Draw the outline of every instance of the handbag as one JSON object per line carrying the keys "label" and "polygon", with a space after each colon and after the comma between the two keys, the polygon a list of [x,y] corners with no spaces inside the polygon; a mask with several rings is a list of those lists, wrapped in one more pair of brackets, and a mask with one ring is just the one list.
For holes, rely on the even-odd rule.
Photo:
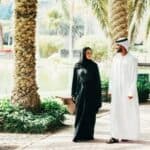
{"label": "handbag", "polygon": [[66,107],[69,113],[71,114],[75,114],[75,109],[76,107],[72,97],[65,97],[57,96],[55,97],[61,99],[63,103]]}

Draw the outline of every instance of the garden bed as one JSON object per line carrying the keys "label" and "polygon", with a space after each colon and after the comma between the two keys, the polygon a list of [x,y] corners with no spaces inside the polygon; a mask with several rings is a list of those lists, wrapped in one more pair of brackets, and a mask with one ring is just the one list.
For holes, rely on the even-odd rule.
{"label": "garden bed", "polygon": [[11,104],[10,100],[6,99],[0,100],[0,132],[22,133],[43,133],[49,131],[54,131],[59,128],[63,126],[63,122],[65,119],[64,115],[68,112],[67,111],[66,108],[51,98],[46,98],[48,99],[44,99],[41,103],[40,110],[37,112],[35,112],[27,110],[20,106],[16,106],[12,104]]}

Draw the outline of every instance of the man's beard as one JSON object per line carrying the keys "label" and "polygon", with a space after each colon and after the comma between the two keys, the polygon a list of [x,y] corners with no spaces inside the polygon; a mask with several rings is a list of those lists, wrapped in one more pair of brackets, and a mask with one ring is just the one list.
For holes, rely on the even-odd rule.
{"label": "man's beard", "polygon": [[117,50],[117,53],[121,53],[122,51],[121,47],[120,49],[119,47]]}

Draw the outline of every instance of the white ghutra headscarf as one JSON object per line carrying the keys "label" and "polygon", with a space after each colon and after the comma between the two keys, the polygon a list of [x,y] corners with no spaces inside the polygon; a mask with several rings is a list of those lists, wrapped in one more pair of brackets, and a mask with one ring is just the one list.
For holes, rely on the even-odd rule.
{"label": "white ghutra headscarf", "polygon": [[128,52],[129,43],[127,37],[122,37],[124,38],[120,38],[117,40],[116,41],[117,44],[123,46]]}

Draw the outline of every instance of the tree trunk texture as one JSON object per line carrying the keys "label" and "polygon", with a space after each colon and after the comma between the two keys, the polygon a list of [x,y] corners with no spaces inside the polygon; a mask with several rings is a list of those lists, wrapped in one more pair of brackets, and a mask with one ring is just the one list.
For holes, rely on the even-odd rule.
{"label": "tree trunk texture", "polygon": [[110,10],[109,14],[110,18],[110,24],[112,39],[112,43],[113,43],[119,38],[124,37],[128,37],[128,21],[127,4],[127,0],[110,0],[109,2]]}
{"label": "tree trunk texture", "polygon": [[35,42],[36,19],[37,9],[37,0],[15,0],[15,35],[14,40],[15,60],[15,64],[14,85],[14,89],[13,89],[11,98],[12,102],[16,104],[16,103],[26,108],[35,109],[37,109],[40,105],[40,97],[38,93],[37,92],[38,89],[36,81],[36,60],[35,55],[36,51]]}

